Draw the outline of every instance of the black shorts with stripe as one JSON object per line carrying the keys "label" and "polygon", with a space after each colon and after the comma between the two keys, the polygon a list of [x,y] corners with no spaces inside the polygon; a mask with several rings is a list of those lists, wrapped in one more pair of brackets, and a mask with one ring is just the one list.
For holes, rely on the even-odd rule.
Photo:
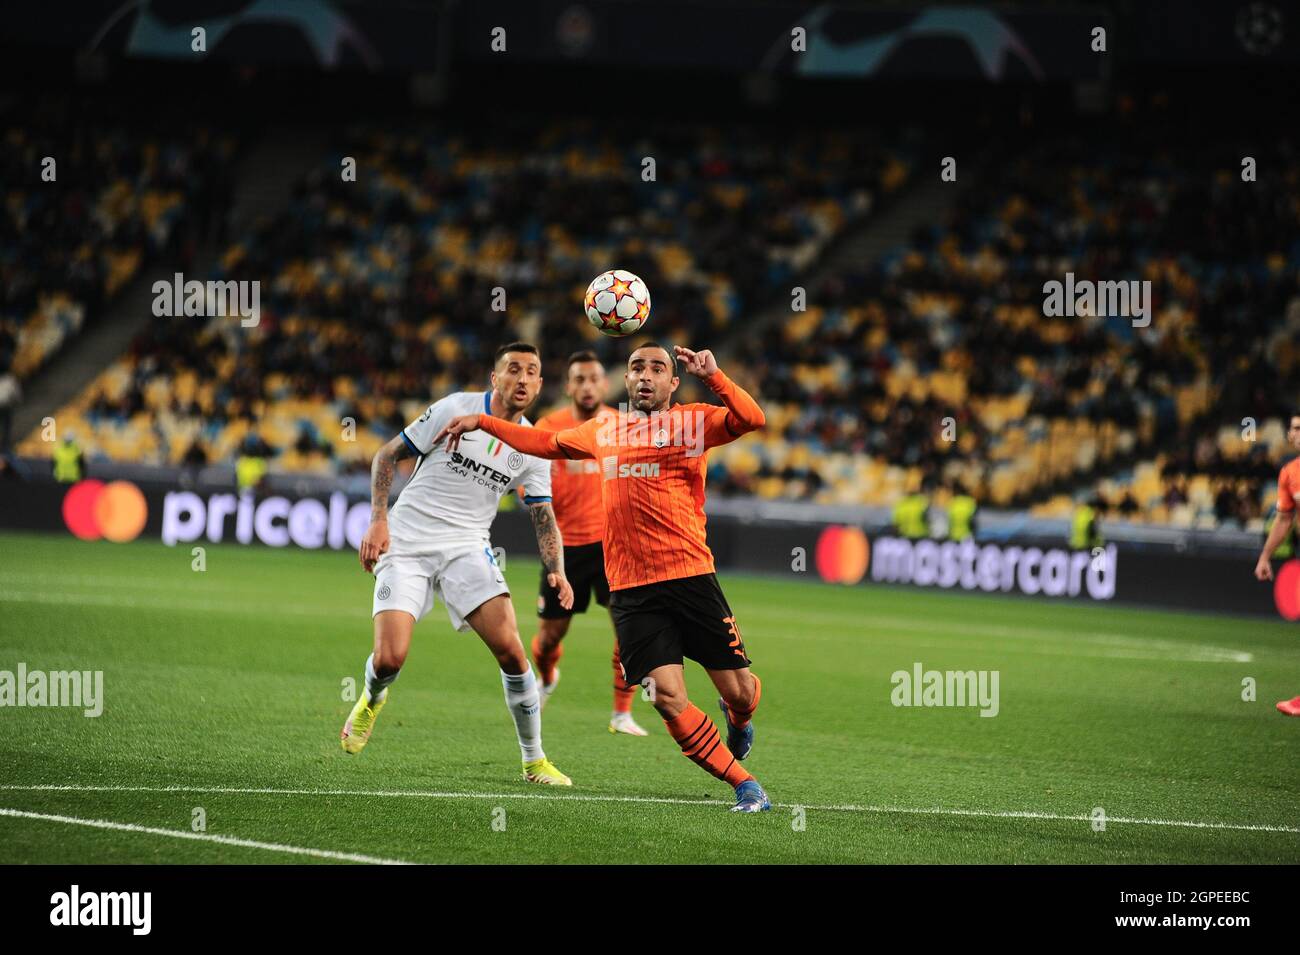
{"label": "black shorts with stripe", "polygon": [[710,573],[613,591],[611,595],[610,608],[626,679],[629,684],[639,684],[655,668],[669,664],[680,664],[688,657],[709,670],[740,669],[751,665],[734,617],[714,573]]}
{"label": "black shorts with stripe", "polygon": [[597,541],[589,544],[564,547],[564,560],[566,576],[574,592],[574,602],[571,610],[564,609],[559,602],[558,590],[547,583],[545,568],[541,574],[538,601],[538,616],[543,619],[566,619],[577,613],[584,613],[588,608],[592,594],[599,606],[609,606],[610,594],[605,568],[602,543]]}

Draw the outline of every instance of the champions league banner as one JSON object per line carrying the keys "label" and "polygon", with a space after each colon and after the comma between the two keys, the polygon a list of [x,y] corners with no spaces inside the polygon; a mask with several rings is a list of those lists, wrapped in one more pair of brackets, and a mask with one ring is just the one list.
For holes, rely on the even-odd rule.
{"label": "champions league banner", "polygon": [[[1300,621],[1300,559],[1278,563],[1274,583],[1260,583],[1253,578],[1254,554],[1215,555],[1180,552],[1172,548],[1111,543],[1090,551],[1070,550],[1063,541],[1035,540],[963,541],[911,540],[847,525],[755,521],[715,514],[708,521],[708,540],[720,572],[751,572],[853,587],[905,587],[933,593],[989,594],[1059,601],[1149,606]],[[88,479],[66,486],[43,482],[10,485],[0,497],[0,529],[51,532],[116,543],[148,539],[170,547],[222,544],[355,552],[369,523],[369,500],[340,492],[318,495],[238,493],[125,481]],[[536,536],[527,515],[521,509],[499,513],[492,530],[492,543],[508,556],[536,559]]]}
{"label": "champions league banner", "polygon": [[[832,3],[702,3],[673,0],[653,5],[632,5],[612,0],[461,3],[364,0],[80,0],[75,18],[57,4],[19,3],[6,10],[6,39],[27,46],[58,46],[75,52],[133,59],[290,65],[326,71],[433,72],[464,62],[489,62],[504,55],[514,61],[692,69],[741,74],[766,73],[815,78],[963,78],[994,83],[1095,80],[1108,76],[1110,56],[1125,62],[1173,63],[1207,56],[1206,36],[1232,38],[1211,48],[1221,63],[1293,62],[1300,57],[1300,42],[1280,3],[1227,4],[1204,0],[1149,0],[1115,15],[1099,7],[1042,10],[1029,6],[866,7]],[[204,30],[203,55],[196,56],[194,30]]]}
{"label": "champions league banner", "polygon": [[[1090,47],[1092,29],[1111,23],[1105,11],[1051,11],[952,6],[926,10],[859,7],[829,3],[708,4],[677,2],[640,6],[606,0],[474,4],[406,3],[393,0],[212,0],[198,5],[174,0],[84,0],[78,17],[66,17],[57,5],[23,4],[6,16],[13,40],[123,58],[296,65],[323,70],[434,71],[461,61],[489,61],[504,54],[509,60],[602,65],[635,64],[638,69],[682,68],[739,73],[765,72],[805,77],[967,77],[991,82],[1096,79],[1103,75],[1103,59]],[[194,30],[203,29],[202,56],[196,56]],[[455,37],[455,43],[440,44],[439,36]]]}

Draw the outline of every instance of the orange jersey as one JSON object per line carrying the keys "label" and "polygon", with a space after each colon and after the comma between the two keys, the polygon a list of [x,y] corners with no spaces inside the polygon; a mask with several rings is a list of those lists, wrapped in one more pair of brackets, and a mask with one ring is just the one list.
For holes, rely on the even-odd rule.
{"label": "orange jersey", "polygon": [[1300,457],[1297,457],[1286,464],[1281,470],[1278,481],[1278,491],[1277,508],[1279,512],[1289,513],[1295,510],[1296,500],[1300,495]]}
{"label": "orange jersey", "polygon": [[480,428],[525,454],[554,459],[593,459],[598,463],[601,481],[601,503],[605,518],[603,545],[607,577],[612,591],[714,572],[714,561],[706,541],[704,505],[707,449],[729,442],[764,425],[764,413],[753,399],[720,371],[708,379],[707,385],[724,400],[724,406],[697,403],[678,405],[650,416],[621,412],[588,421],[577,427],[556,432],[520,426],[489,415],[479,415]]}
{"label": "orange jersey", "polygon": [[[553,506],[565,546],[577,546],[599,542],[603,539],[605,515],[602,500],[602,485],[599,465],[594,459],[557,459],[552,462],[551,473]],[[577,420],[570,405],[547,415],[535,423],[534,427],[548,431],[560,431],[576,427],[583,423]],[[603,405],[595,417],[618,414],[616,410]]]}

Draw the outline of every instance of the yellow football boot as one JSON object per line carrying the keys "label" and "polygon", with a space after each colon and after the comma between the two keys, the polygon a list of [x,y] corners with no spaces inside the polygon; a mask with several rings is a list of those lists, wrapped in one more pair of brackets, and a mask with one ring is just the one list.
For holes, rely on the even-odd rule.
{"label": "yellow football boot", "polygon": [[370,736],[379,713],[387,701],[388,695],[386,691],[380,700],[374,706],[370,703],[367,692],[363,690],[361,697],[355,705],[341,731],[341,744],[344,751],[353,754],[359,753],[365,746]]}
{"label": "yellow football boot", "polygon": [[526,781],[534,783],[563,786],[572,786],[572,780],[564,774],[548,759],[544,757],[538,760],[523,763],[523,776]]}

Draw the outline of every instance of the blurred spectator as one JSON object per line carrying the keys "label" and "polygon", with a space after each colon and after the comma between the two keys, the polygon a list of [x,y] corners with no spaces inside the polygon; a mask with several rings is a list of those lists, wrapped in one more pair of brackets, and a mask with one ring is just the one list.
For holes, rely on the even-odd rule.
{"label": "blurred spectator", "polygon": [[66,484],[75,483],[83,478],[85,471],[85,465],[84,454],[77,442],[74,433],[69,431],[65,433],[64,440],[55,447],[53,457],[53,474],[56,481]]}
{"label": "blurred spectator", "polygon": [[927,513],[929,505],[929,498],[927,494],[920,490],[902,497],[893,508],[893,525],[897,534],[910,539],[917,540],[925,538],[929,530]]}
{"label": "blurred spectator", "polygon": [[245,439],[241,452],[236,462],[236,485],[241,493],[260,490],[263,486],[269,468],[268,460],[275,452],[258,435],[251,433]]}
{"label": "blurred spectator", "polygon": [[22,390],[17,378],[9,368],[0,364],[0,454],[7,454],[11,448],[13,415],[16,408],[22,397]]}
{"label": "blurred spectator", "polygon": [[1169,483],[1164,498],[1164,503],[1167,508],[1172,509],[1188,503],[1188,497],[1184,481],[1176,479]]}
{"label": "blurred spectator", "polygon": [[948,538],[954,541],[960,541],[974,537],[976,529],[977,502],[969,493],[965,486],[960,483],[952,485],[952,496],[948,505]]}
{"label": "blurred spectator", "polygon": [[182,483],[187,486],[192,486],[198,479],[199,474],[208,462],[208,456],[200,440],[196,437],[190,444],[182,456],[180,463]]}
{"label": "blurred spectator", "polygon": [[1078,504],[1072,516],[1072,527],[1069,543],[1072,550],[1089,550],[1104,544],[1104,537],[1101,530],[1100,522],[1101,514],[1105,507],[1104,501],[1098,497],[1093,497],[1088,502]]}

